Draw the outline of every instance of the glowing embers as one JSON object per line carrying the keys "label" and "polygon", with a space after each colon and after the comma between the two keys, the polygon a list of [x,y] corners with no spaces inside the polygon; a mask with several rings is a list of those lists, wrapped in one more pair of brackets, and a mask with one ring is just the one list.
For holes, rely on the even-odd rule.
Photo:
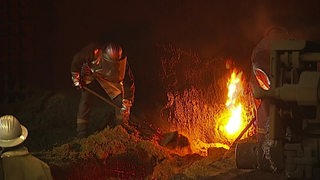
{"label": "glowing embers", "polygon": [[226,103],[225,104],[226,108],[218,119],[219,128],[218,129],[222,135],[223,136],[230,142],[231,142],[237,138],[241,131],[246,125],[247,121],[245,117],[245,112],[244,105],[242,101],[244,100],[244,90],[243,85],[242,72],[238,72],[234,69],[229,79],[228,78],[227,86],[228,90]]}

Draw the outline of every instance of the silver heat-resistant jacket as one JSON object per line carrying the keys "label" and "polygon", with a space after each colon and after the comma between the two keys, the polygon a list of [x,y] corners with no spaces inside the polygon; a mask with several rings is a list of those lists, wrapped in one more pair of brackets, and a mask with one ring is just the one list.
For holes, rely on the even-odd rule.
{"label": "silver heat-resistant jacket", "polygon": [[[134,84],[134,78],[126,56],[124,56],[121,60],[117,61],[105,60],[95,54],[95,50],[100,49],[104,45],[96,43],[91,43],[84,48],[75,55],[71,64],[71,72],[76,72],[80,74],[83,83],[88,84],[92,82],[95,78],[101,86],[109,96],[112,99],[121,94],[123,95],[123,99],[127,99],[133,102],[134,98],[135,85]],[[86,73],[89,71],[84,71],[84,69],[89,69],[90,73]]]}

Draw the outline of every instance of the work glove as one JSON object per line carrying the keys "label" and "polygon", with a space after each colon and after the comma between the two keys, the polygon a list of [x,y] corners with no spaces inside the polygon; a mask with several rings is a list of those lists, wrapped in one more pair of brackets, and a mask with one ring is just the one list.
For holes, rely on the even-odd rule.
{"label": "work glove", "polygon": [[77,88],[81,89],[83,87],[82,84],[80,76],[80,73],[78,72],[71,72],[72,82],[73,80],[73,85]]}
{"label": "work glove", "polygon": [[83,65],[81,69],[81,73],[84,77],[91,76],[92,75],[92,71],[88,64],[86,63],[84,64]]}
{"label": "work glove", "polygon": [[123,99],[122,102],[122,106],[120,110],[120,114],[122,115],[123,121],[124,123],[128,123],[130,116],[130,110],[132,106],[132,101],[127,99]]}

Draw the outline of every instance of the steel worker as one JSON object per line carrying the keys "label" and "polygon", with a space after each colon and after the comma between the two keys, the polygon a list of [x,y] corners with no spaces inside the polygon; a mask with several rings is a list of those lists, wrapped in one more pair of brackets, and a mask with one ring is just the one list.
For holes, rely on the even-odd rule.
{"label": "steel worker", "polygon": [[[120,108],[115,108],[115,118],[110,119],[111,123],[115,126],[125,123],[128,123],[131,107],[134,101],[135,86],[134,81],[134,77],[129,64],[127,57],[123,51],[122,46],[116,43],[113,42],[109,43],[91,43],[74,55],[71,65],[71,75],[74,86],[81,89],[81,96],[77,116],[77,137],[86,137],[88,134],[88,127],[90,120],[90,114],[92,107],[92,102],[94,95],[83,88],[85,86],[97,92],[103,92],[102,96],[106,97]],[[102,89],[102,91],[97,90]]]}

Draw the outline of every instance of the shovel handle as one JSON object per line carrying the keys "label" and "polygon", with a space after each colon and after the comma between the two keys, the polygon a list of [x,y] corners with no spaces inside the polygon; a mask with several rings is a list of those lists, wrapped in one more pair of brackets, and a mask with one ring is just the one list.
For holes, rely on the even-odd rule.
{"label": "shovel handle", "polygon": [[89,92],[105,102],[110,105],[114,107],[115,108],[119,109],[121,108],[116,105],[116,104],[102,96],[89,88],[85,86],[83,86],[83,89]]}

